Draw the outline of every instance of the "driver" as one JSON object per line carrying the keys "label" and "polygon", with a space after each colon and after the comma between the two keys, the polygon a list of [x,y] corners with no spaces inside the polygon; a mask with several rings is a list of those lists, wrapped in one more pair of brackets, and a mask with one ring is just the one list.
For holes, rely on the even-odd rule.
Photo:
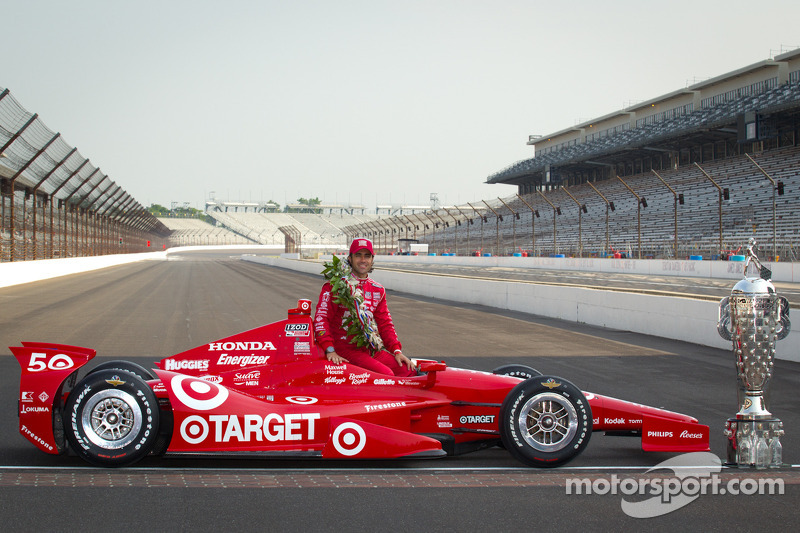
{"label": "driver", "polygon": [[360,238],[352,241],[347,259],[350,269],[349,275],[363,295],[362,307],[368,318],[374,319],[371,323],[377,327],[377,332],[384,347],[373,351],[369,346],[359,347],[353,343],[353,336],[348,336],[345,323],[349,313],[345,307],[333,302],[332,285],[328,281],[322,287],[314,319],[314,326],[317,343],[324,349],[328,360],[337,364],[347,362],[375,372],[404,377],[416,375],[416,367],[412,361],[402,353],[402,346],[398,339],[386,301],[386,296],[384,287],[368,276],[373,271],[374,255],[372,242],[368,239]]}

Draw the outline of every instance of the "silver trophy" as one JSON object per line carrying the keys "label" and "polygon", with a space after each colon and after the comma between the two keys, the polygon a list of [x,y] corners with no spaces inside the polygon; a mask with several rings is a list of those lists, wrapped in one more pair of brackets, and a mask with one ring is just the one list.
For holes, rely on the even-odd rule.
{"label": "silver trophy", "polygon": [[[786,337],[790,332],[789,305],[786,298],[778,296],[771,281],[771,271],[762,265],[755,252],[756,242],[751,238],[746,249],[746,259],[743,273],[745,278],[736,283],[729,297],[723,298],[719,305],[718,331],[721,337],[732,342],[738,377],[738,396],[739,410],[734,418],[727,419],[725,431],[728,441],[727,460],[730,465],[764,467],[779,467],[782,463],[782,451],[780,438],[783,434],[783,423],[769,411],[769,383],[772,377],[776,342]],[[748,271],[752,266],[758,269],[758,276],[748,277]]]}

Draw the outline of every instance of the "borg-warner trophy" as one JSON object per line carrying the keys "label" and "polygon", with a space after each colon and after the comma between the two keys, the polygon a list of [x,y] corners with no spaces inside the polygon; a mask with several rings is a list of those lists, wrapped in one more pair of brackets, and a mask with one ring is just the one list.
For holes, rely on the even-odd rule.
{"label": "borg-warner trophy", "polygon": [[[738,377],[738,396],[739,410],[734,417],[727,420],[724,432],[728,440],[727,464],[741,467],[754,466],[758,468],[772,467],[776,468],[782,466],[782,450],[780,438],[784,433],[782,422],[769,411],[769,383],[772,378],[776,341],[784,339],[790,332],[789,305],[787,298],[778,296],[771,281],[771,271],[762,265],[755,252],[756,242],[751,238],[746,249],[746,257],[743,273],[745,277],[734,285],[730,297],[723,298],[719,305],[718,331],[721,337],[732,342]],[[752,265],[758,269],[758,276],[748,277],[748,269]]]}

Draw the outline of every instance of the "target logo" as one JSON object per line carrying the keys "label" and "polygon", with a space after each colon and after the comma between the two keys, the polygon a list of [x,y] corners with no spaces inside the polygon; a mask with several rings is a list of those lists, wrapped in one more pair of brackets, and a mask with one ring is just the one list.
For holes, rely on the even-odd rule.
{"label": "target logo", "polygon": [[214,409],[223,404],[228,397],[229,393],[227,389],[214,383],[189,377],[190,376],[181,375],[173,378],[171,382],[172,391],[178,399],[186,406],[199,411],[206,411]]}
{"label": "target logo", "polygon": [[291,396],[285,398],[289,402],[302,405],[309,405],[314,404],[319,400],[315,397],[301,396]]}
{"label": "target logo", "polygon": [[180,427],[180,434],[184,441],[190,444],[197,444],[203,441],[208,436],[209,428],[207,421],[197,415],[191,415],[183,421]]}
{"label": "target logo", "polygon": [[309,300],[300,300],[299,304],[299,308],[304,311],[310,311],[311,307],[311,301]]}
{"label": "target logo", "polygon": [[366,434],[362,427],[353,422],[347,422],[339,425],[334,431],[332,437],[333,445],[337,452],[345,456],[354,456],[361,452],[365,446],[366,442]]}

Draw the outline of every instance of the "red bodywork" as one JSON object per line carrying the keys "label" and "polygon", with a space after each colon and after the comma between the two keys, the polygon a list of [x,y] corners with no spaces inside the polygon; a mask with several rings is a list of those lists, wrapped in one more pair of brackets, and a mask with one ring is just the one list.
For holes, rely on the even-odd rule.
{"label": "red bodywork", "polygon": [[[509,391],[521,382],[521,378],[447,367],[445,363],[418,359],[421,375],[406,379],[374,373],[349,364],[337,365],[328,362],[314,341],[310,301],[301,299],[297,309],[290,310],[287,319],[225,338],[161,360],[156,365],[156,379],[147,382],[158,398],[161,412],[171,414],[170,439],[165,455],[197,455],[314,456],[326,458],[373,458],[430,457],[466,452],[498,443],[500,408]],[[95,350],[58,344],[26,343],[11,349],[22,367],[19,404],[20,433],[45,453],[64,453],[62,410],[80,368],[95,356]],[[709,428],[689,416],[586,392],[592,413],[591,430],[640,435],[644,451],[692,452],[709,450]]]}

